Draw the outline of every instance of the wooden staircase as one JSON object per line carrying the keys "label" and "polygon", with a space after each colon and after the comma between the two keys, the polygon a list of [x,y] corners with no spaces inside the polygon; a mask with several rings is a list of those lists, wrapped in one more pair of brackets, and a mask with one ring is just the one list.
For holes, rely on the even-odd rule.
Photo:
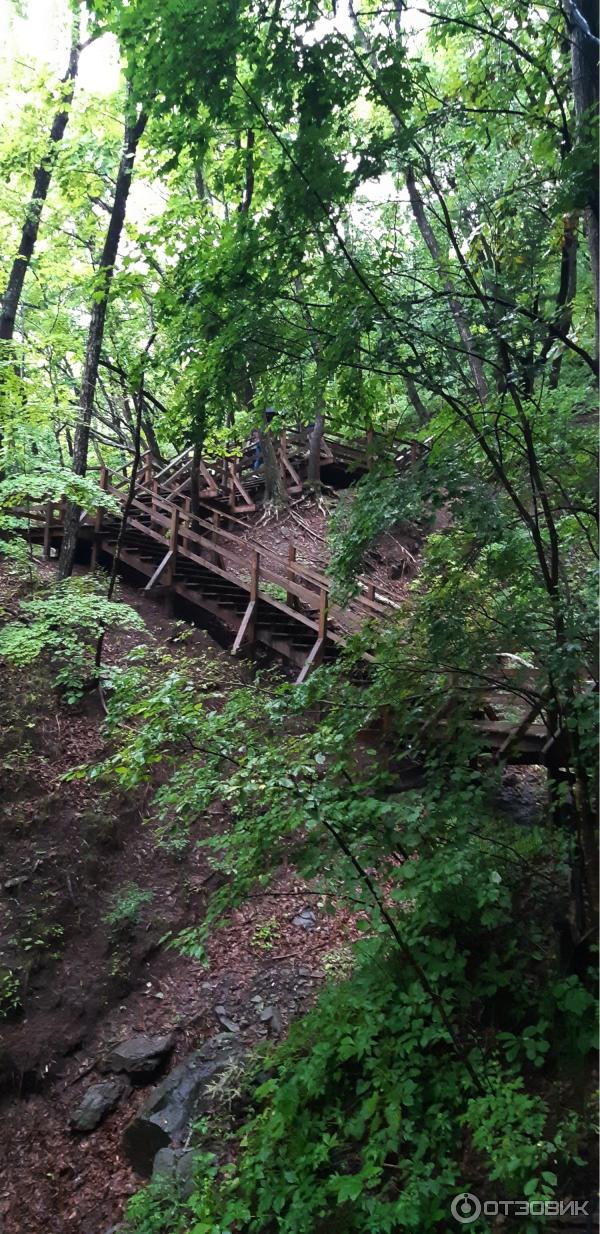
{"label": "wooden staircase", "polygon": [[[302,682],[316,665],[332,661],[350,633],[360,628],[367,617],[388,615],[391,601],[386,604],[367,596],[340,610],[330,602],[328,579],[297,560],[291,547],[285,559],[224,528],[218,514],[207,518],[191,516],[184,497],[160,494],[157,482],[148,487],[148,469],[145,463],[120,546],[120,561],[146,578],[145,591],[177,595],[225,628],[232,635],[232,652],[236,655],[261,643],[297,670],[297,680]],[[98,512],[92,523],[85,519],[81,525],[82,538],[92,538],[92,564],[115,557],[121,523]],[[59,542],[62,531],[60,512],[46,513],[46,552],[52,540]],[[105,490],[122,499],[122,487],[113,485],[105,470],[100,479]]]}
{"label": "wooden staircase", "polygon": [[[367,582],[364,591],[342,609],[332,601],[328,577],[296,559],[294,547],[289,544],[286,558],[251,541],[248,526],[235,517],[205,507],[203,516],[191,516],[188,497],[164,483],[164,471],[146,456],[137,476],[136,490],[120,545],[120,562],[143,578],[145,592],[179,597],[200,614],[204,623],[216,622],[229,636],[233,655],[262,645],[289,665],[298,683],[304,682],[315,667],[334,660],[350,636],[360,630],[368,620],[385,621],[398,606]],[[487,696],[471,721],[481,736],[482,748],[496,761],[551,766],[564,765],[564,733],[551,731],[538,681],[532,681],[530,690],[515,688],[510,676],[517,670],[507,669],[498,673],[503,684]],[[99,561],[109,565],[117,552],[121,522],[99,509],[93,517],[81,516],[80,537],[91,545],[92,566]],[[20,512],[29,516],[29,539],[42,543],[47,557],[61,545],[64,503]],[[444,741],[453,703],[451,689],[442,710],[431,719],[437,740]],[[123,503],[125,482],[120,478],[114,483],[104,467],[99,481],[104,489]],[[362,654],[366,672],[371,658],[368,652]],[[226,530],[224,523],[236,526],[236,531]]]}

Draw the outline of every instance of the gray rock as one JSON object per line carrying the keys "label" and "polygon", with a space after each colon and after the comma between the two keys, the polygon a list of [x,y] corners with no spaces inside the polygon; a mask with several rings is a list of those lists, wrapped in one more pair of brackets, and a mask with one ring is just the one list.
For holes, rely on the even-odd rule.
{"label": "gray rock", "polygon": [[227,1069],[235,1058],[242,1054],[241,1048],[229,1034],[218,1034],[207,1042],[204,1047],[188,1056],[155,1088],[132,1121],[125,1129],[122,1142],[125,1155],[136,1172],[148,1178],[151,1174],[155,1157],[161,1149],[179,1147],[185,1139],[190,1123],[201,1113],[211,1108],[213,1098],[207,1091],[209,1084],[220,1071]]}
{"label": "gray rock", "polygon": [[98,1064],[101,1071],[118,1073],[123,1072],[136,1077],[146,1076],[150,1077],[154,1074],[172,1051],[174,1044],[174,1034],[159,1036],[148,1036],[141,1034],[128,1039],[118,1045]]}
{"label": "gray rock", "polygon": [[129,1086],[125,1078],[121,1078],[97,1083],[88,1088],[79,1106],[70,1116],[70,1123],[73,1130],[84,1133],[94,1130],[100,1123],[115,1107],[123,1094]]}
{"label": "gray rock", "polygon": [[314,911],[306,906],[298,915],[293,918],[293,924],[306,930],[311,930],[315,928],[316,918]]}
{"label": "gray rock", "polygon": [[240,1026],[227,1015],[225,1007],[220,1005],[215,1008],[215,1013],[222,1027],[230,1033],[238,1033],[240,1030]]}
{"label": "gray rock", "polygon": [[260,1021],[267,1025],[270,1035],[277,1036],[281,1034],[283,1026],[281,1017],[279,1011],[274,1006],[269,1005],[260,1013]]}
{"label": "gray rock", "polygon": [[188,1199],[193,1192],[194,1188],[193,1168],[194,1164],[193,1154],[190,1149],[181,1149],[163,1148],[155,1155],[151,1179],[164,1178],[176,1184],[181,1199]]}

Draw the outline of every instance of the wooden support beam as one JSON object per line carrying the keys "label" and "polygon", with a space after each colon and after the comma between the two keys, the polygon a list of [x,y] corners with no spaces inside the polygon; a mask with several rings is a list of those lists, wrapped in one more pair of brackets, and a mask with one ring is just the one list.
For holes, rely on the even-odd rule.
{"label": "wooden support beam", "polygon": [[171,513],[171,518],[169,534],[169,543],[171,555],[168,567],[168,580],[169,584],[173,583],[177,562],[180,513],[179,507],[174,506]]}
{"label": "wooden support beam", "polygon": [[[525,714],[522,719],[508,734],[495,755],[494,762],[501,762],[508,754],[514,745],[519,743],[527,734],[531,726],[542,710],[549,697],[549,690],[545,690]],[[547,742],[543,752],[546,752]]]}
{"label": "wooden support beam", "polygon": [[325,643],[324,638],[318,638],[311,649],[306,659],[295,684],[301,684],[306,681],[310,674],[322,661]]}
{"label": "wooden support beam", "polygon": [[327,636],[328,612],[328,593],[323,587],[320,592],[318,627],[318,637],[308,655],[295,684],[301,684],[306,681],[311,672],[322,663]]}
{"label": "wooden support beam", "polygon": [[47,502],[45,509],[45,514],[43,540],[43,553],[46,558],[50,558],[51,540],[51,534],[53,507],[53,503]]}
{"label": "wooden support beam", "polygon": [[366,439],[366,453],[367,467],[369,471],[373,468],[373,457],[374,435],[373,429],[371,428],[367,430]]}
{"label": "wooden support beam", "polygon": [[[213,512],[212,521],[214,529],[213,537],[214,535],[215,545],[218,543],[218,537],[220,530],[221,517],[218,511]],[[215,564],[221,568],[223,568],[224,564],[223,557],[218,551],[217,547],[215,547],[214,556]]]}
{"label": "wooden support beam", "polygon": [[[289,584],[295,581],[294,563],[296,562],[296,547],[291,541],[288,545],[288,563],[287,576]],[[286,598],[288,605],[294,609],[298,609],[298,600],[296,595],[288,590]]]}
{"label": "wooden support beam", "polygon": [[157,582],[164,572],[171,564],[174,555],[172,549],[169,549],[158,565],[154,573],[145,587],[143,591],[148,592],[152,590]]}
{"label": "wooden support beam", "polygon": [[259,586],[260,568],[260,556],[257,551],[253,551],[251,565],[250,590],[250,599],[236,637],[232,650],[232,655],[237,655],[244,644],[253,645],[255,641]]}
{"label": "wooden support beam", "polygon": [[[91,554],[91,569],[95,571],[97,564],[98,540],[102,529],[104,514],[104,507],[98,506],[96,512],[93,526],[94,532],[94,537]],[[103,491],[107,491],[110,485],[110,473],[103,463],[100,468],[99,484]]]}
{"label": "wooden support beam", "polygon": [[[185,497],[182,511],[187,529],[190,530],[191,501],[190,497]],[[189,537],[185,535],[185,530],[182,536],[182,548],[184,552],[188,552],[191,546]]]}
{"label": "wooden support beam", "polygon": [[246,641],[250,645],[254,644],[255,638],[257,600],[250,600],[245,612],[233,645],[232,651],[232,655],[237,655]]}
{"label": "wooden support beam", "polygon": [[327,636],[328,614],[328,592],[323,587],[320,592],[319,614],[318,625],[318,638],[324,642]]}
{"label": "wooden support beam", "polygon": [[260,569],[260,554],[254,549],[252,553],[251,566],[250,591],[250,596],[251,600],[258,600]]}

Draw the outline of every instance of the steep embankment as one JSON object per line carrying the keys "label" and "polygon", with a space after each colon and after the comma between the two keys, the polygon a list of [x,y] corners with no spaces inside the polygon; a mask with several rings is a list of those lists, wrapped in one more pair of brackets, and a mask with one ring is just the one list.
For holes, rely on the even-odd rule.
{"label": "steep embankment", "polygon": [[[97,693],[71,707],[54,690],[46,667],[32,672],[6,671],[2,705],[2,883],[0,887],[0,973],[3,997],[0,1025],[2,1180],[0,1187],[0,1217],[11,1234],[38,1232],[103,1234],[121,1214],[125,1200],[141,1183],[121,1149],[122,1131],[145,1098],[153,1074],[137,1077],[99,1127],[85,1136],[72,1131],[69,1120],[91,1086],[104,1080],[97,1065],[113,1044],[139,1034],[173,1034],[172,1066],[217,1031],[229,1032],[244,1045],[284,1033],[288,1022],[306,1007],[343,941],[355,932],[347,913],[325,918],[311,893],[290,870],[283,871],[271,894],[251,899],[211,943],[208,968],[167,948],[165,937],[199,921],[216,880],[206,853],[192,844],[177,854],[160,847],[146,819],[146,792],[127,797],[85,780],[64,781],[62,777],[72,766],[97,759],[104,748],[102,708]],[[147,632],[111,634],[106,641],[106,660],[120,664],[135,642],[167,647],[174,655],[215,664],[223,685],[232,684],[247,672],[203,632],[194,629],[182,643],[177,640],[182,627],[166,619],[159,606],[124,585],[120,595],[143,615]],[[194,839],[225,827],[226,815],[218,804],[199,823]],[[2,601],[16,607],[12,581],[2,578]]]}

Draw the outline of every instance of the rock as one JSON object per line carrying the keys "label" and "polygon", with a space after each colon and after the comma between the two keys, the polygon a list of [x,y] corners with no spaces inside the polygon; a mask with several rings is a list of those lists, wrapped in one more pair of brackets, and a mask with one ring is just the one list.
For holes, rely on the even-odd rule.
{"label": "rock", "polygon": [[128,1082],[123,1078],[100,1082],[88,1088],[79,1106],[70,1116],[70,1124],[73,1130],[84,1133],[94,1130],[101,1122],[115,1107],[121,1097],[128,1088]]}
{"label": "rock", "polygon": [[293,924],[306,930],[311,930],[315,928],[316,918],[314,911],[306,906],[298,915],[293,918]]}
{"label": "rock", "polygon": [[220,1005],[215,1008],[215,1013],[222,1027],[231,1033],[238,1033],[240,1030],[240,1026],[234,1021],[228,1017],[224,1006]]}
{"label": "rock", "polygon": [[218,1034],[207,1042],[203,1048],[189,1055],[153,1091],[123,1134],[123,1148],[128,1161],[139,1174],[147,1177],[151,1175],[155,1157],[161,1149],[179,1147],[185,1138],[191,1121],[200,1113],[211,1108],[213,1098],[207,1091],[209,1083],[221,1071],[229,1068],[233,1060],[242,1053],[241,1048],[229,1034]]}
{"label": "rock", "polygon": [[152,1076],[166,1059],[173,1049],[174,1043],[174,1034],[159,1036],[148,1036],[141,1034],[124,1041],[114,1048],[99,1064],[99,1069],[103,1072],[126,1073],[135,1077]]}
{"label": "rock", "polygon": [[181,1149],[163,1148],[155,1155],[152,1173],[152,1180],[159,1178],[166,1179],[176,1184],[180,1199],[188,1199],[194,1191],[193,1167],[194,1163],[193,1153],[188,1149]]}
{"label": "rock", "polygon": [[283,1026],[281,1017],[279,1011],[273,1006],[269,1005],[260,1013],[260,1022],[267,1024],[268,1030],[271,1035],[276,1036],[281,1034]]}
{"label": "rock", "polygon": [[13,890],[19,890],[24,885],[30,881],[29,875],[22,875],[13,877],[5,881],[3,885],[4,889],[8,891]]}

